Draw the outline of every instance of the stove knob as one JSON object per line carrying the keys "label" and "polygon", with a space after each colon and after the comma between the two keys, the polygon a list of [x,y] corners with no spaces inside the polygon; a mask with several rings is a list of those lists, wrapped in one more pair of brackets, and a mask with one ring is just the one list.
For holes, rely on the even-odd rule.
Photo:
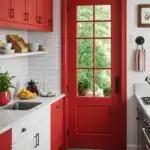
{"label": "stove knob", "polygon": [[146,119],[144,119],[144,124],[145,126],[149,126],[150,124],[150,122]]}

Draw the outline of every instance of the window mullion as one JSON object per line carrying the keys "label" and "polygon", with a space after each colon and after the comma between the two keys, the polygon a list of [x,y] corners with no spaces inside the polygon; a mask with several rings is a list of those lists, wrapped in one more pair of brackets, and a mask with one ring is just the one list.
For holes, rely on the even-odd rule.
{"label": "window mullion", "polygon": [[[95,5],[93,5],[93,37],[95,38]],[[93,41],[93,68],[97,67],[94,65],[96,64],[95,59],[96,55],[95,54],[95,40],[94,38]],[[95,87],[96,80],[95,73],[95,69],[93,69],[93,96],[95,96],[95,90],[96,92]]]}

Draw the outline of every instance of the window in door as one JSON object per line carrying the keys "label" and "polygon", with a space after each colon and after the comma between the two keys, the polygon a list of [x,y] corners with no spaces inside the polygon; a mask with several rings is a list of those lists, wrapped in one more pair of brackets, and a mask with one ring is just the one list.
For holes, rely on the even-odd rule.
{"label": "window in door", "polygon": [[106,97],[110,97],[111,95],[111,5],[89,5],[87,6],[78,6],[77,9],[77,21],[76,19],[77,31],[76,39],[77,47],[77,63],[76,67],[77,77],[77,92],[78,96]]}

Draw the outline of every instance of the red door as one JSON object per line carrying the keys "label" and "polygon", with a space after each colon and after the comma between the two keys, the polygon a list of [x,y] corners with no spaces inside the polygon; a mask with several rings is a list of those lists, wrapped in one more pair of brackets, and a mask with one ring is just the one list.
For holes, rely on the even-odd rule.
{"label": "red door", "polygon": [[12,147],[12,135],[11,130],[9,130],[1,134],[0,135],[0,150],[12,150],[11,145]]}
{"label": "red door", "polygon": [[20,23],[28,23],[29,21],[29,0],[12,0],[12,15],[13,15],[12,17],[13,21]]}
{"label": "red door", "polygon": [[69,0],[68,21],[68,58],[69,62],[68,69],[69,67],[68,76],[68,121],[69,135],[68,140],[70,148],[86,148],[120,150],[124,148],[123,142],[123,138],[121,133],[120,96],[120,91],[121,53],[121,12],[120,8],[121,4],[121,0],[73,0],[75,1]]}
{"label": "red door", "polygon": [[11,0],[1,0],[0,9],[0,20],[10,20],[11,10],[10,6],[11,4]]}

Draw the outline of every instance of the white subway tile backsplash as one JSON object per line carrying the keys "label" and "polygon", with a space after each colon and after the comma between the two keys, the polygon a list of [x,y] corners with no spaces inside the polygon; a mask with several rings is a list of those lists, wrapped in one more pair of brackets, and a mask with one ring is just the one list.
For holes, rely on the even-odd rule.
{"label": "white subway tile backsplash", "polygon": [[[14,80],[13,79],[13,84],[18,88],[20,88],[24,86],[28,80],[28,58],[10,58],[6,59],[0,60],[0,65],[1,69],[0,71],[4,72],[7,71],[13,76],[16,76]],[[6,35],[11,34],[17,34],[21,36],[25,39],[26,42],[27,40],[27,33],[28,32],[19,30],[5,29],[0,29],[0,40],[2,40],[6,42]],[[11,89],[13,95],[14,90],[15,89]]]}
{"label": "white subway tile backsplash", "polygon": [[55,0],[54,3],[54,17],[53,15],[54,21],[54,29],[52,33],[40,32],[28,32],[28,41],[31,42],[37,42],[47,47],[48,49],[48,54],[42,56],[30,57],[29,60],[29,78],[35,79],[38,80],[43,81],[46,87],[53,89],[55,91],[60,92],[61,70],[61,38],[60,36],[61,24],[60,20],[61,22],[60,3],[62,1],[58,0]]}
{"label": "white subway tile backsplash", "polygon": [[6,35],[11,34],[15,34],[19,35],[23,37],[26,42],[27,40],[27,31],[17,30],[12,29],[8,29],[0,28],[0,40],[2,40],[6,41]]}
{"label": "white subway tile backsplash", "polygon": [[61,17],[60,10],[60,0],[55,0],[54,3],[54,24],[54,28],[53,32],[48,32],[26,31],[7,29],[0,29],[0,40],[2,40],[6,41],[6,35],[9,34],[17,34],[21,36],[25,39],[25,41],[31,42],[35,42],[43,45],[47,47],[48,49],[48,54],[39,56],[31,56],[28,58],[12,58],[8,59],[0,60],[0,66],[2,67],[2,71],[9,71],[11,74],[16,76],[15,80],[13,82],[16,86],[22,87],[26,84],[28,80],[33,79],[39,80],[42,83],[43,87],[49,88],[60,93],[61,69],[61,42],[60,33],[61,27],[60,29],[61,23],[60,24]]}

